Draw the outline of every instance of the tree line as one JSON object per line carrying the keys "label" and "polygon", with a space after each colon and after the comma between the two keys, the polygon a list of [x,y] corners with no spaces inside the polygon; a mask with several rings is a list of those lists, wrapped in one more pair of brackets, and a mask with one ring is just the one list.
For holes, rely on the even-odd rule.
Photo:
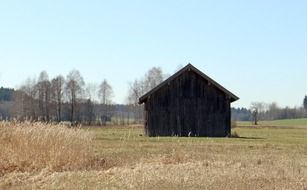
{"label": "tree line", "polygon": [[138,99],[145,93],[163,81],[167,75],[165,75],[160,67],[153,67],[141,78],[128,83],[129,88],[126,100],[126,104],[121,105],[113,103],[114,92],[111,84],[105,79],[98,84],[92,83],[86,83],[78,70],[71,70],[66,77],[59,75],[50,79],[48,74],[45,70],[40,73],[38,78],[29,78],[25,80],[17,90],[11,89],[0,88],[0,119],[11,119],[36,121],[47,122],[57,122],[68,121],[73,124],[81,123],[85,123],[89,125],[105,124],[111,122],[121,124],[140,123],[143,119],[143,106],[138,104]]}
{"label": "tree line", "polygon": [[[13,102],[10,113],[13,118],[20,120],[26,120],[47,122],[54,121],[60,122],[63,121],[69,121],[72,123],[86,121],[90,123],[95,119],[94,104],[99,105],[105,109],[100,114],[106,117],[110,117],[109,110],[110,112],[109,106],[112,100],[112,95],[113,91],[111,86],[106,79],[101,82],[97,92],[97,87],[92,91],[92,84],[86,84],[82,76],[78,70],[71,70],[65,78],[61,75],[59,75],[54,78],[50,79],[46,71],[42,71],[37,79],[31,78],[26,79],[19,89],[16,90],[13,97]],[[99,98],[99,100],[93,98],[94,96]]]}
{"label": "tree line", "polygon": [[[128,83],[128,90],[125,104],[120,105],[113,102],[114,92],[111,84],[104,78],[99,84],[91,83],[86,83],[78,70],[71,70],[66,77],[59,75],[50,79],[46,71],[42,71],[37,78],[27,78],[17,90],[0,87],[0,119],[9,119],[26,120],[48,122],[57,122],[68,121],[73,124],[78,123],[85,123],[89,125],[105,124],[107,123],[122,124],[139,123],[143,122],[143,106],[138,104],[139,98],[147,92],[155,87],[170,75],[164,73],[160,67],[153,67],[146,72],[144,76]],[[292,119],[297,118],[307,117],[307,96],[305,96],[302,107],[296,107],[292,108],[288,107],[282,108],[275,103],[252,102],[250,108],[231,108],[232,120],[237,121],[252,121],[256,124],[260,120]]]}
{"label": "tree line", "polygon": [[294,119],[307,117],[307,96],[305,96],[303,102],[303,106],[301,107],[292,107],[294,108],[288,107],[289,106],[283,108],[279,106],[276,102],[271,103],[257,102],[252,102],[249,109],[245,108],[232,108],[232,120],[235,121],[252,121],[253,123],[257,125],[259,120],[275,120],[290,119]]}

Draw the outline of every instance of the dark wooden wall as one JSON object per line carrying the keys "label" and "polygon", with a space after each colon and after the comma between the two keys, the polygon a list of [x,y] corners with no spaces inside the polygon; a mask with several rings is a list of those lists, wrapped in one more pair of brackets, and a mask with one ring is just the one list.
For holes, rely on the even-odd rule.
{"label": "dark wooden wall", "polygon": [[145,104],[145,128],[147,135],[152,136],[196,136],[219,137],[224,137],[230,134],[231,130],[230,125],[230,101],[226,94],[221,91],[193,71],[187,71],[149,96]]}

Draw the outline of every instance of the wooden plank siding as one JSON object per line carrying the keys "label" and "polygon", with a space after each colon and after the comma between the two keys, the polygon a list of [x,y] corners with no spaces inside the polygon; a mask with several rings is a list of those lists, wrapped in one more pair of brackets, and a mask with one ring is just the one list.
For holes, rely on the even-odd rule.
{"label": "wooden plank siding", "polygon": [[150,136],[197,136],[220,137],[224,137],[230,134],[230,100],[226,94],[211,84],[193,71],[188,71],[188,70],[162,87],[154,93],[150,95],[145,104],[146,112],[145,125],[146,134]]}
{"label": "wooden plank siding", "polygon": [[188,65],[163,82],[140,98],[139,103],[145,103],[145,133],[149,136],[185,136],[208,137],[224,137],[231,134],[231,110],[230,108],[231,102],[238,100],[239,98],[190,64]]}

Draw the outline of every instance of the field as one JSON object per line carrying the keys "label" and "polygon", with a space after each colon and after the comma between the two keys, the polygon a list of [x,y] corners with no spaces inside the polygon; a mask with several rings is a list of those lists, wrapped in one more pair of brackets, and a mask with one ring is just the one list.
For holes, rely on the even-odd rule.
{"label": "field", "polygon": [[[295,128],[306,128],[307,124],[307,119],[305,118],[303,119],[291,119],[283,120],[265,121],[261,121],[257,124],[261,127],[261,126],[266,127],[272,127]],[[255,126],[251,123],[253,122],[237,122],[239,126],[250,126],[248,127]]]}
{"label": "field", "polygon": [[[238,138],[180,138],[176,137],[160,138],[152,138],[144,137],[142,126],[124,127],[84,128],[80,129],[63,129],[62,133],[68,133],[72,130],[76,132],[64,137],[72,140],[63,141],[62,135],[56,135],[52,139],[62,138],[64,145],[59,145],[63,150],[56,148],[52,154],[47,150],[46,158],[41,160],[30,154],[35,161],[29,166],[19,165],[17,158],[23,155],[28,155],[28,151],[33,152],[27,146],[38,148],[34,145],[24,144],[24,153],[13,157],[9,155],[0,157],[2,159],[13,159],[17,168],[0,172],[0,189],[307,189],[307,120],[285,120],[287,121],[260,122],[261,126],[253,126],[249,123],[238,123],[233,132],[237,134]],[[0,124],[0,146],[9,139],[4,134]],[[55,147],[54,142],[45,139],[45,146]],[[60,163],[56,160],[66,156],[72,159],[63,159]],[[37,154],[44,153],[45,151],[41,146]],[[73,148],[70,153],[67,147]],[[3,127],[6,131],[11,128]],[[87,141],[84,137],[92,139]],[[86,160],[85,155],[90,158]],[[21,141],[19,137],[16,141]],[[58,154],[58,158],[53,157]]]}

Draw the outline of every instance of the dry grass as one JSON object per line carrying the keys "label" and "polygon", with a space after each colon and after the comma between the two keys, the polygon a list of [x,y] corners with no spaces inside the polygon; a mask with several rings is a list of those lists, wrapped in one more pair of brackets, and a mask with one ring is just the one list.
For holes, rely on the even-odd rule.
{"label": "dry grass", "polygon": [[62,125],[51,125],[39,123],[18,123],[0,122],[0,144],[1,148],[0,161],[0,174],[8,173],[13,171],[28,172],[39,171],[43,169],[47,169],[51,171],[59,171],[84,169],[90,166],[94,158],[93,141],[93,137],[90,133],[80,129],[70,129]]}
{"label": "dry grass", "polygon": [[[127,128],[120,127],[110,128],[101,128],[89,129],[96,135],[92,143],[98,157],[103,158],[110,167],[106,168],[70,169],[57,171],[48,169],[27,172],[17,171],[6,173],[0,179],[0,189],[129,189],[236,189],[240,190],[251,189],[298,189],[302,190],[307,189],[307,129],[282,129],[266,128],[254,129],[242,128],[238,127],[234,130],[241,138],[150,138],[142,136],[142,128],[137,127]],[[81,136],[89,130],[80,130]]]}

